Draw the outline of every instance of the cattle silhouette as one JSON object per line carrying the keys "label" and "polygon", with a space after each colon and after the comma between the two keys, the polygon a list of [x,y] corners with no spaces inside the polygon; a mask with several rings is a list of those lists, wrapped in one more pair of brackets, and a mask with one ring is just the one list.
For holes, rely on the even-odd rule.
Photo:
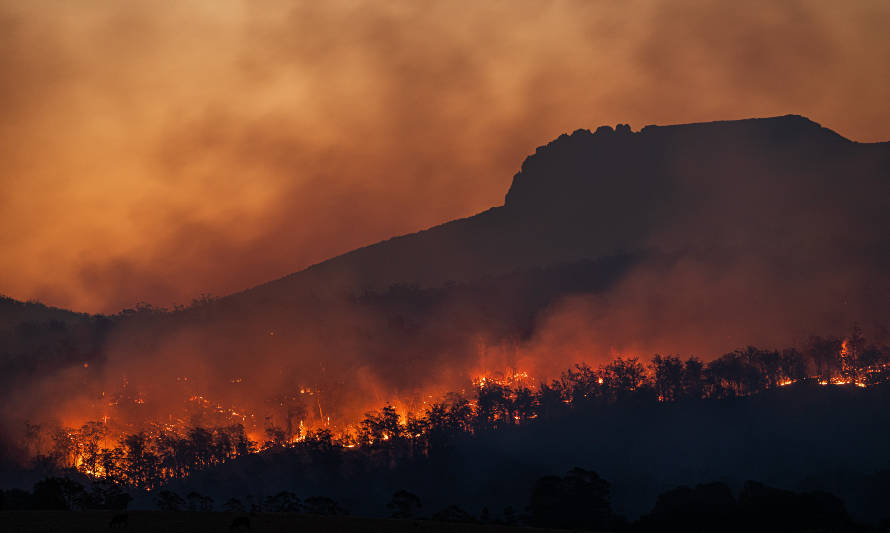
{"label": "cattle silhouette", "polygon": [[113,516],[109,523],[109,528],[122,527],[128,527],[129,518],[127,513],[121,513]]}

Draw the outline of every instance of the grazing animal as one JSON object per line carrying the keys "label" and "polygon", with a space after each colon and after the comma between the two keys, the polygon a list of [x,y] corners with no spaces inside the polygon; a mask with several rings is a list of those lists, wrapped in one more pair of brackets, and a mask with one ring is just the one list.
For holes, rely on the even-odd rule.
{"label": "grazing animal", "polygon": [[122,527],[128,527],[128,514],[124,513],[120,513],[122,514],[117,514],[112,517],[109,523],[109,528]]}
{"label": "grazing animal", "polygon": [[230,531],[250,530],[250,519],[246,516],[241,516],[233,519],[233,520],[230,526]]}

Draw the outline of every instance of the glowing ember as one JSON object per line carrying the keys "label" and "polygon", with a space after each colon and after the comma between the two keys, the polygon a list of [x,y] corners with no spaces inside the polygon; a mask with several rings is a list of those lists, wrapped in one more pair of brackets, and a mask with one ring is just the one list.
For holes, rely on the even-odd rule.
{"label": "glowing ember", "polygon": [[[293,383],[287,391],[257,399],[242,396],[243,377],[226,377],[223,384],[197,383],[188,376],[171,377],[172,391],[166,399],[123,378],[117,391],[96,391],[87,413],[72,418],[66,427],[41,430],[39,426],[29,426],[30,441],[24,446],[32,456],[49,456],[62,468],[73,468],[93,478],[104,478],[149,489],[169,480],[246,454],[291,447],[335,446],[343,450],[373,446],[404,446],[423,452],[443,423],[451,431],[474,433],[483,429],[525,424],[583,402],[612,403],[639,391],[663,403],[690,397],[711,398],[746,396],[771,387],[785,387],[798,382],[863,388],[888,381],[890,367],[885,358],[871,359],[872,364],[862,364],[856,343],[846,340],[833,345],[834,363],[817,368],[819,376],[810,378],[791,367],[760,366],[761,384],[747,389],[736,366],[680,360],[676,357],[657,357],[648,365],[636,358],[618,359],[595,369],[580,363],[550,383],[535,380],[526,370],[510,368],[503,371],[470,373],[472,387],[463,388],[458,395],[439,396],[426,390],[395,399],[381,411],[368,412],[362,421],[356,405],[350,412],[337,406],[336,381],[324,386]],[[738,366],[770,352],[736,352],[722,358]],[[682,373],[698,364],[697,384],[689,385]],[[149,469],[133,466],[143,456],[159,463]],[[183,456],[183,451],[197,447],[206,451],[201,453]],[[363,406],[380,405],[372,400]]]}

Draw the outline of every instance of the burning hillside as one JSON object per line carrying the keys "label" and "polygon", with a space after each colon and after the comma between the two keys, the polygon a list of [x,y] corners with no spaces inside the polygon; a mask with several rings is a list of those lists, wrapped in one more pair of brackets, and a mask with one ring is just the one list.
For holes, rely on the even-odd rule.
{"label": "burning hillside", "polygon": [[[853,386],[864,388],[890,381],[890,348],[868,344],[857,327],[847,339],[811,337],[803,351],[792,348],[779,351],[748,349],[735,351],[705,364],[700,359],[657,355],[647,363],[635,358],[619,358],[595,368],[581,363],[552,380],[540,380],[520,369],[477,375],[459,391],[397,398],[373,409],[360,414],[335,409],[338,397],[322,388],[301,387],[270,397],[262,407],[232,404],[230,398],[212,398],[186,392],[194,386],[186,376],[176,378],[181,399],[166,397],[164,416],[137,390],[124,381],[114,393],[101,392],[79,415],[90,420],[53,427],[29,424],[22,444],[32,463],[42,468],[73,469],[92,478],[150,488],[247,454],[290,448],[313,449],[365,450],[383,447],[396,454],[426,455],[461,434],[476,434],[557,417],[569,410],[626,401],[670,402],[745,397],[766,390],[808,382],[826,386]],[[236,389],[245,382],[235,377],[228,384]]]}
{"label": "burning hillside", "polygon": [[[444,416],[449,430],[472,433],[486,427],[524,423],[588,397],[611,402],[626,394],[653,394],[658,398],[743,396],[808,378],[828,384],[866,386],[884,379],[890,315],[890,247],[884,229],[890,225],[890,145],[854,143],[801,117],[780,118],[662,127],[580,130],[544,146],[524,162],[503,205],[472,217],[360,249],[282,279],[221,299],[204,298],[187,307],[164,311],[145,304],[109,318],[34,312],[28,320],[9,319],[0,330],[3,348],[3,422],[7,453],[147,486],[253,451],[301,445],[361,448],[395,440],[422,452]],[[773,347],[795,344],[798,351],[745,351],[714,358],[746,344]],[[641,360],[658,353],[696,354],[704,359]],[[858,320],[875,347],[860,342],[861,334],[842,336]],[[834,337],[809,343],[814,331]],[[144,455],[155,467],[133,467]],[[685,381],[665,389],[668,375]],[[591,365],[560,374],[582,360]]]}

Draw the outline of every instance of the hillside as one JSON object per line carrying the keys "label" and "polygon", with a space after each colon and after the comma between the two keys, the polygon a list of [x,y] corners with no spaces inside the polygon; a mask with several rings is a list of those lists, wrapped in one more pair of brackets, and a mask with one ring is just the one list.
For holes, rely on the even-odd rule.
{"label": "hillside", "polygon": [[[666,248],[754,246],[780,247],[789,242],[813,246],[848,235],[851,230],[863,231],[866,238],[878,238],[886,261],[887,242],[874,231],[890,218],[890,143],[863,144],[853,142],[805,118],[791,115],[781,117],[670,126],[648,126],[634,133],[627,125],[575,131],[541,147],[524,161],[506,195],[505,204],[479,214],[362,248],[230,297],[243,304],[258,300],[288,298],[327,286],[348,290],[380,290],[397,283],[437,286],[449,280],[464,281],[514,270],[655,247]],[[812,224],[837,229],[812,236]]]}
{"label": "hillside", "polygon": [[[888,514],[880,498],[885,497],[890,463],[884,451],[890,443],[890,416],[886,409],[890,388],[883,384],[866,390],[853,387],[821,387],[811,381],[742,398],[664,403],[633,401],[604,406],[595,404],[552,418],[463,438],[445,455],[368,465],[349,451],[322,459],[307,459],[301,450],[280,450],[246,457],[170,484],[171,489],[183,495],[192,489],[220,501],[290,490],[300,495],[325,494],[359,515],[385,516],[390,495],[401,488],[419,494],[428,513],[455,504],[477,516],[484,506],[496,512],[507,506],[523,509],[536,478],[566,472],[575,466],[595,471],[612,483],[612,508],[631,519],[651,510],[658,494],[677,486],[722,481],[737,491],[750,478],[790,490],[824,490],[843,497],[852,513],[862,520],[875,522]],[[133,505],[149,505],[148,498]]]}
{"label": "hillside", "polygon": [[[654,352],[693,353],[708,359],[746,344],[784,346],[816,334],[841,334],[857,321],[875,342],[887,343],[890,318],[890,238],[890,143],[856,144],[805,118],[793,115],[772,118],[645,128],[636,133],[626,126],[581,130],[557,138],[523,161],[503,204],[477,215],[359,249],[286,277],[167,318],[165,322],[121,334],[119,343],[157,353],[186,349],[204,354],[229,375],[251,375],[260,360],[272,368],[289,367],[304,379],[320,370],[348,382],[357,370],[377,397],[426,388],[439,379],[453,386],[480,367],[526,364],[545,375],[551,365],[536,363],[555,359],[565,368],[569,357],[596,357],[614,350],[647,356]],[[521,281],[508,286],[498,279],[544,268],[554,280],[566,275],[560,267],[611,261],[610,269],[582,269],[585,281],[572,290],[523,287]],[[522,351],[480,361],[480,345],[518,344]],[[400,306],[406,290],[390,292],[392,286],[408,288],[429,301],[423,306]],[[367,293],[389,294],[382,298],[362,298]]]}
{"label": "hillside", "polygon": [[621,353],[646,359],[655,353],[695,354],[706,360],[747,345],[776,348],[798,345],[812,335],[844,335],[858,322],[869,340],[882,346],[890,342],[890,238],[890,143],[861,144],[848,140],[801,116],[644,128],[637,133],[622,125],[560,136],[525,159],[502,205],[470,217],[356,250],[289,276],[242,292],[169,313],[143,308],[108,319],[95,318],[60,324],[34,306],[6,302],[38,322],[8,330],[2,361],[6,427],[21,428],[27,420],[59,420],[67,410],[82,419],[107,392],[141,402],[119,416],[134,421],[169,416],[182,398],[207,397],[254,413],[258,422],[291,391],[307,387],[320,391],[306,420],[329,418],[346,423],[384,401],[413,401],[460,388],[478,374],[520,368],[543,380],[581,360],[596,364]]}

